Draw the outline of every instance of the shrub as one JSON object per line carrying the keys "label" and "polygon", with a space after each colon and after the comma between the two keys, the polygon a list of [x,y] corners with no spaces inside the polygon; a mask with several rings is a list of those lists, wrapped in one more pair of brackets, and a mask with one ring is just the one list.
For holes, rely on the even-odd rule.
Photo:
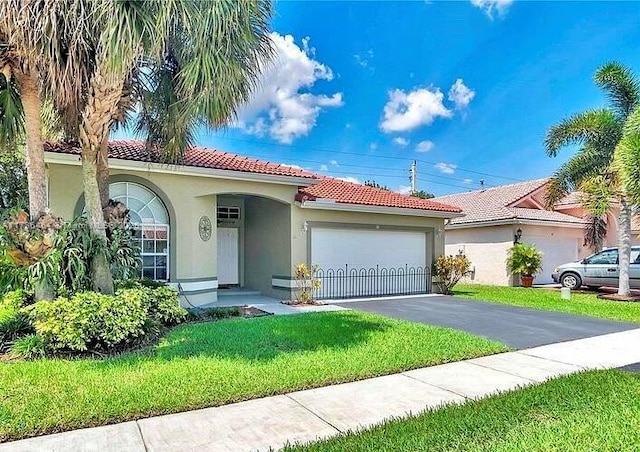
{"label": "shrub", "polygon": [[542,259],[543,255],[533,244],[518,243],[509,249],[506,262],[508,270],[512,274],[519,274],[523,276],[535,276],[542,271]]}
{"label": "shrub", "polygon": [[36,334],[30,334],[16,340],[11,347],[10,351],[13,356],[24,359],[37,359],[45,356],[47,351],[46,343],[42,337]]}
{"label": "shrub", "polygon": [[14,341],[22,335],[29,333],[32,329],[27,316],[20,310],[26,301],[26,294],[20,290],[17,291],[9,292],[0,300],[0,353],[7,351],[12,343]]}
{"label": "shrub", "polygon": [[124,290],[113,296],[90,292],[79,293],[71,298],[61,297],[53,301],[41,301],[25,309],[32,319],[35,330],[53,349],[82,351],[94,346],[108,348],[128,342],[143,334],[143,327],[147,318],[148,302],[144,294],[137,290]]}
{"label": "shrub", "polygon": [[464,276],[469,272],[471,263],[466,256],[461,254],[456,256],[449,255],[449,256],[442,255],[438,257],[435,266],[435,272],[439,279],[437,283],[442,294],[448,295],[452,293],[452,289],[460,280]]}
{"label": "shrub", "polygon": [[165,286],[154,289],[148,288],[139,289],[145,292],[149,302],[149,316],[156,319],[164,325],[171,325],[183,322],[187,315],[187,311],[179,305],[179,300],[177,291],[170,287]]}
{"label": "shrub", "polygon": [[203,318],[217,320],[230,318],[235,317],[242,317],[242,308],[238,306],[231,306],[229,307],[219,307],[207,308],[202,311],[200,315]]}

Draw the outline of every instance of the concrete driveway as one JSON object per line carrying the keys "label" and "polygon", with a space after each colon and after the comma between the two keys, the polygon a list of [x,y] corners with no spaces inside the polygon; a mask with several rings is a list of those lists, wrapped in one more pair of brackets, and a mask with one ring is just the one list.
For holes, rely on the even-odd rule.
{"label": "concrete driveway", "polygon": [[373,299],[365,301],[341,302],[335,304],[353,309],[385,315],[390,317],[457,329],[496,340],[515,348],[520,349],[584,338],[639,328],[637,324],[619,322],[571,314],[515,307],[494,303],[470,300],[447,296],[426,296],[424,297],[402,297],[394,299]]}

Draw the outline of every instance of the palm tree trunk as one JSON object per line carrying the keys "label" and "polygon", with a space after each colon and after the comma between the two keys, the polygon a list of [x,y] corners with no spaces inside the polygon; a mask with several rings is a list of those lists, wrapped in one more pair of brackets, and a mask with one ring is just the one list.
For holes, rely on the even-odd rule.
{"label": "palm tree trunk", "polygon": [[97,162],[97,176],[100,198],[103,211],[107,206],[110,198],[109,193],[109,186],[108,179],[109,175],[108,158],[108,141],[104,141],[101,145],[98,155]]}
{"label": "palm tree trunk", "polygon": [[19,85],[21,101],[23,106],[26,137],[26,164],[29,193],[29,207],[31,220],[35,221],[43,215],[47,208],[47,194],[43,144],[41,128],[41,103],[39,83],[37,75],[32,72],[19,72],[15,75]]}
{"label": "palm tree trunk", "polygon": [[[82,160],[84,193],[88,223],[93,233],[106,242],[106,231],[103,211],[99,178],[104,178],[104,170],[99,170],[101,163],[106,166],[106,160],[100,161],[106,157],[101,153],[101,149],[106,149],[105,145],[108,141],[113,115],[122,92],[123,80],[117,77],[106,75],[105,67],[99,67],[91,80],[90,93],[82,118],[79,136],[82,149]],[[110,294],[114,293],[113,279],[105,252],[100,252],[95,255],[91,264],[91,273],[94,290],[104,293]]]}
{"label": "palm tree trunk", "polygon": [[[35,222],[45,213],[48,206],[43,143],[41,128],[41,100],[38,76],[31,71],[16,71],[16,77],[19,87],[21,100],[23,108],[26,137],[26,165],[29,195],[29,211],[31,220]],[[45,300],[52,300],[55,296],[54,290],[46,280],[34,281],[35,297],[36,301]]]}
{"label": "palm tree trunk", "polygon": [[630,281],[629,277],[631,248],[631,222],[632,218],[630,205],[625,197],[620,197],[620,203],[619,226],[619,282],[618,295],[623,296],[630,296]]}

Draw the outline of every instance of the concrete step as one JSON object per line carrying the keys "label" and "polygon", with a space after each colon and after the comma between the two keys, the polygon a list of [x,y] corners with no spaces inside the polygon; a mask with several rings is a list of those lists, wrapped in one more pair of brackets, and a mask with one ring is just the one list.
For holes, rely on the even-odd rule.
{"label": "concrete step", "polygon": [[258,296],[262,295],[260,291],[250,290],[226,289],[218,289],[218,298],[230,297],[243,296],[245,297]]}

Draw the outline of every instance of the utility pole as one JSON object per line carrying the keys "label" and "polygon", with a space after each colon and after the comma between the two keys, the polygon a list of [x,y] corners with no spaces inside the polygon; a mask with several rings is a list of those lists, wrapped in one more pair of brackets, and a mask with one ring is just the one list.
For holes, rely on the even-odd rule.
{"label": "utility pole", "polygon": [[410,173],[410,179],[409,177],[411,188],[411,193],[412,195],[416,193],[417,191],[417,163],[415,159],[412,163],[409,173]]}

